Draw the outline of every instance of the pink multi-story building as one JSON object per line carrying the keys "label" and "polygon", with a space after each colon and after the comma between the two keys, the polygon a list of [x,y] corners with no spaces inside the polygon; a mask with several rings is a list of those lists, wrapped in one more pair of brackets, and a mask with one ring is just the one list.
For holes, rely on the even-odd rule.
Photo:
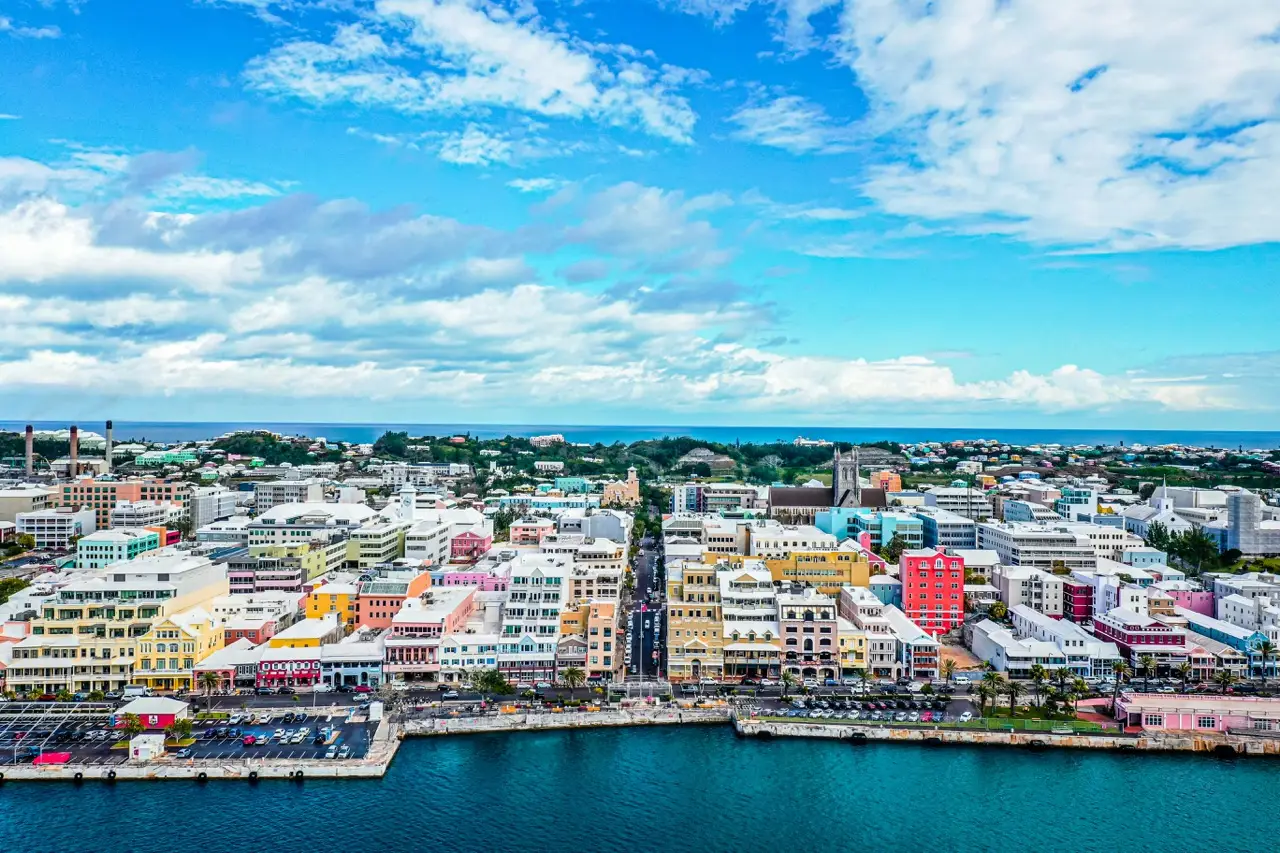
{"label": "pink multi-story building", "polygon": [[556,531],[555,523],[549,519],[537,518],[525,518],[510,524],[509,538],[511,543],[517,545],[536,545],[541,543],[543,537]]}
{"label": "pink multi-story building", "polygon": [[1212,618],[1216,618],[1216,602],[1214,593],[1200,589],[1185,581],[1162,581],[1152,586],[1172,598],[1175,605]]}
{"label": "pink multi-story building", "polygon": [[225,643],[230,644],[241,639],[247,640],[255,645],[264,643],[277,633],[278,622],[274,619],[268,618],[247,618],[231,620],[224,624]]}
{"label": "pink multi-story building", "polygon": [[320,678],[321,668],[321,645],[305,647],[268,648],[264,650],[258,664],[256,686],[261,687],[314,687]]}
{"label": "pink multi-story building", "polygon": [[1063,595],[1063,618],[1078,624],[1090,622],[1093,616],[1094,608],[1094,589],[1092,585],[1064,577],[1062,581]]}
{"label": "pink multi-story building", "polygon": [[1131,667],[1138,669],[1142,658],[1149,655],[1157,661],[1159,674],[1167,675],[1173,666],[1189,660],[1191,651],[1188,645],[1186,632],[1181,628],[1168,625],[1149,616],[1142,615],[1117,607],[1106,614],[1094,614],[1093,627],[1095,636],[1105,641],[1114,642]]}
{"label": "pink multi-story building", "polygon": [[438,586],[445,587],[462,587],[467,586],[476,587],[485,592],[506,591],[509,584],[509,575],[503,574],[496,574],[485,571],[448,571],[441,574]]}
{"label": "pink multi-story building", "polygon": [[389,679],[438,681],[440,669],[439,651],[441,640],[445,635],[463,632],[475,606],[474,598],[478,587],[437,588],[422,597],[407,600],[394,617],[385,640],[384,671]]}
{"label": "pink multi-story building", "polygon": [[479,529],[464,531],[451,538],[450,542],[451,556],[451,562],[463,562],[474,561],[489,551],[492,546],[493,540],[492,534]]}
{"label": "pink multi-story building", "polygon": [[902,582],[903,610],[906,616],[928,634],[935,636],[946,633],[962,624],[965,616],[964,575],[964,560],[935,549],[918,549],[903,552],[900,558],[899,578]]}

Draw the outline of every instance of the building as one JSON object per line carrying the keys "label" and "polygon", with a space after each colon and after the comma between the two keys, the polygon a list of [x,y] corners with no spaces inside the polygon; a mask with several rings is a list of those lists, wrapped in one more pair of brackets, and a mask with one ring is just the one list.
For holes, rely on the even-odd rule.
{"label": "building", "polygon": [[58,506],[93,509],[95,516],[95,529],[107,529],[110,525],[110,511],[121,501],[135,502],[140,501],[178,505],[184,508],[189,504],[191,485],[185,481],[147,477],[139,479],[122,480],[82,478],[61,486],[57,501]]}
{"label": "building", "polygon": [[506,601],[501,614],[501,632],[497,660],[498,669],[509,679],[519,682],[553,681],[556,674],[556,658],[562,609],[566,606],[569,566],[565,558],[548,555],[523,555],[513,566]]}
{"label": "building", "polygon": [[277,505],[254,519],[248,527],[248,543],[251,548],[259,546],[291,546],[317,539],[329,541],[333,532],[345,532],[349,538],[351,532],[373,521],[378,514],[371,507],[357,504],[287,503]]}
{"label": "building", "polygon": [[[445,636],[463,633],[475,609],[477,587],[432,588],[419,597],[407,599],[391,620],[391,626],[384,638],[384,670],[388,679],[397,680],[436,682],[441,680],[441,650]],[[496,642],[491,652],[496,656]],[[496,666],[496,658],[491,666]]]}
{"label": "building", "polygon": [[196,608],[203,608],[228,589],[223,566],[205,558],[160,551],[147,554],[132,561],[83,574],[42,599],[30,634],[16,645],[8,674],[9,689],[41,692],[119,690],[131,680],[139,654],[139,642],[163,619]]}
{"label": "building", "polygon": [[1280,554],[1280,521],[1273,518],[1264,518],[1264,506],[1260,496],[1245,491],[1228,496],[1227,502],[1227,515],[1226,548],[1238,550],[1246,556],[1270,556]]}
{"label": "building", "polygon": [[467,673],[476,669],[495,669],[498,665],[498,653],[501,637],[496,634],[482,632],[472,633],[448,634],[440,644],[440,670],[441,680],[447,683],[462,682],[465,678]]}
{"label": "building", "polygon": [[139,638],[137,658],[133,673],[133,683],[165,691],[194,688],[194,665],[224,646],[224,631],[204,608],[199,607],[164,617],[153,623],[149,632]]}
{"label": "building", "polygon": [[256,687],[276,689],[283,687],[294,689],[314,689],[320,680],[322,647],[319,643],[309,645],[277,646],[269,643],[262,651],[257,664]]}
{"label": "building", "polygon": [[225,635],[224,644],[228,645],[242,638],[258,643],[266,642],[271,636],[289,626],[299,615],[304,599],[302,593],[289,591],[272,591],[243,594],[232,594],[216,597],[211,603],[209,609],[213,622],[223,628]]}
{"label": "building", "polygon": [[226,543],[247,546],[249,542],[249,526],[252,522],[252,518],[247,515],[239,515],[218,521],[195,529],[195,537],[197,542],[204,543]]}
{"label": "building", "polygon": [[903,610],[906,616],[932,636],[946,633],[960,625],[964,620],[965,609],[964,588],[964,563],[961,558],[935,550],[922,549],[903,552],[900,559],[899,577],[902,582]]}
{"label": "building", "polygon": [[182,505],[150,501],[118,501],[110,511],[110,528],[164,528],[187,513]]}
{"label": "building", "polygon": [[1280,699],[1236,696],[1159,694],[1123,692],[1117,701],[1117,716],[1128,727],[1139,727],[1146,731],[1205,732],[1225,733],[1230,731],[1269,732],[1280,730]]}
{"label": "building", "polygon": [[983,490],[966,487],[940,487],[927,492],[928,500],[939,509],[948,511],[976,521],[983,521],[993,516],[993,504],[988,494]]}
{"label": "building", "polygon": [[1063,595],[1063,618],[1080,625],[1091,621],[1095,611],[1094,586],[1073,577],[1064,577],[1062,581]]}
{"label": "building", "polygon": [[871,549],[882,549],[897,537],[907,548],[920,548],[924,541],[923,522],[917,515],[900,511],[878,511],[869,509],[833,507],[829,510],[817,513],[815,517],[815,526],[820,530],[830,533],[840,540],[847,539],[866,540]]}
{"label": "building", "polygon": [[1097,553],[1088,536],[1060,525],[1045,525],[1020,522],[988,523],[978,524],[978,548],[995,551],[999,556],[1000,563],[1009,566],[1030,566],[1048,570],[1059,569],[1094,569],[1097,564]]}
{"label": "building", "polygon": [[308,620],[317,620],[326,616],[333,616],[349,628],[356,626],[356,602],[359,591],[356,585],[349,583],[326,583],[314,589],[306,599],[304,609]]}
{"label": "building", "polygon": [[883,613],[896,640],[898,670],[901,674],[914,679],[926,679],[933,680],[940,677],[940,645],[936,639],[910,619],[900,609],[890,606],[885,606]]}
{"label": "building", "polygon": [[29,535],[34,537],[36,549],[69,549],[75,539],[96,532],[96,512],[88,508],[78,510],[64,506],[54,508],[18,513],[15,522],[16,535]]}
{"label": "building", "polygon": [[159,549],[161,545],[159,534],[153,530],[119,528],[103,531],[97,531],[82,538],[76,543],[76,566],[80,569],[98,569],[111,564],[135,559],[145,553]]}
{"label": "building", "polygon": [[783,585],[800,584],[817,588],[821,592],[833,596],[838,595],[841,588],[847,586],[867,587],[870,583],[870,564],[861,553],[847,551],[796,551],[785,557],[766,559],[764,564],[774,581]]}
{"label": "building", "polygon": [[29,484],[21,484],[15,487],[0,489],[0,522],[15,522],[18,513],[34,512],[50,508],[55,505],[53,501],[58,492],[53,488]]}
{"label": "building", "polygon": [[975,521],[962,515],[943,509],[928,507],[922,507],[912,511],[921,523],[922,539],[920,545],[910,546],[951,551],[957,549],[977,549],[977,525]]}
{"label": "building", "polygon": [[895,678],[902,672],[897,649],[897,638],[885,613],[886,605],[869,591],[861,588],[852,587],[840,590],[838,601],[838,611],[840,618],[848,621],[866,636],[865,663],[867,672],[870,676]]}
{"label": "building", "polygon": [[621,543],[631,542],[631,533],[634,526],[634,520],[631,514],[614,509],[586,510],[565,510],[556,517],[555,524],[556,532],[564,534],[580,534],[587,537],[606,539]]}
{"label": "building", "polygon": [[1097,557],[1120,562],[1127,551],[1145,546],[1143,540],[1135,535],[1117,527],[1081,522],[1071,522],[1054,525],[1058,528],[1081,535],[1092,545]]}
{"label": "building", "polygon": [[1031,677],[1032,667],[1039,665],[1050,672],[1067,666],[1067,657],[1056,643],[1028,637],[1018,638],[1013,632],[1001,625],[983,618],[972,626],[971,650],[977,657],[991,665],[997,671],[1007,673],[1010,678],[1026,679]]}
{"label": "building", "polygon": [[1148,655],[1155,659],[1158,665],[1158,673],[1168,675],[1174,667],[1189,660],[1189,651],[1186,632],[1182,629],[1164,623],[1154,618],[1118,608],[1108,612],[1094,614],[1094,635],[1101,640],[1115,643],[1121,655],[1136,670],[1142,666],[1141,659]]}
{"label": "building", "polygon": [[1001,501],[1001,519],[1007,522],[1051,523],[1064,520],[1057,512],[1039,503],[1020,500],[1009,499]]}
{"label": "building", "polygon": [[1025,605],[1016,605],[1008,610],[1017,636],[1053,643],[1065,658],[1064,666],[1078,676],[1099,678],[1112,675],[1115,662],[1121,660],[1120,651],[1114,643],[1100,640],[1073,622],[1061,619],[1056,619]]}
{"label": "building", "polygon": [[782,637],[782,669],[797,677],[819,680],[834,679],[840,677],[839,629],[836,599],[811,588],[806,588],[798,591],[777,593],[777,611]]}
{"label": "building", "polygon": [[212,672],[219,677],[221,683],[213,690],[223,690],[255,687],[260,659],[267,646],[263,644],[256,644],[246,639],[231,641],[201,661],[196,662],[193,673],[196,684],[200,685],[201,675],[206,672]]}
{"label": "building", "polygon": [[[557,523],[549,519],[534,517],[524,517],[511,524],[509,530],[509,542],[514,545],[538,545],[544,536],[557,531]],[[405,546],[407,556],[411,548],[417,550],[413,539],[414,534],[412,530]]]}
{"label": "building", "polygon": [[723,618],[722,638],[723,679],[731,681],[740,681],[744,679],[779,678],[782,652],[781,629],[778,621],[777,600],[772,574],[757,560],[748,559],[716,571]]}
{"label": "building", "polygon": [[324,480],[314,479],[302,480],[286,480],[254,483],[254,501],[255,511],[260,515],[282,504],[311,504],[324,502]]}
{"label": "building", "polygon": [[779,525],[755,522],[746,527],[747,555],[767,559],[783,558],[795,552],[812,552],[835,551],[838,544],[836,537],[811,525]]}
{"label": "building", "polygon": [[1250,675],[1273,677],[1280,671],[1280,662],[1274,654],[1270,655],[1265,662],[1258,650],[1264,641],[1277,645],[1276,628],[1270,627],[1260,630],[1243,627],[1182,608],[1175,608],[1175,613],[1186,625],[1188,629],[1234,648],[1246,657]]}
{"label": "building", "polygon": [[345,564],[348,551],[346,536],[334,531],[329,541],[315,538],[292,545],[268,546],[254,546],[247,555],[237,555],[228,561],[228,576],[231,592],[238,594],[273,592],[302,593],[307,582],[342,568]]}
{"label": "building", "polygon": [[1009,609],[1019,606],[1026,606],[1052,617],[1062,617],[1064,610],[1064,578],[1037,568],[1016,566],[998,566],[991,579],[991,584],[998,589],[1000,598]]}
{"label": "building", "polygon": [[695,681],[705,678],[719,680],[724,677],[723,638],[723,614],[720,602],[720,590],[716,565],[687,561],[667,566],[666,624],[668,629],[667,646],[667,674],[670,681]]}
{"label": "building", "polygon": [[[179,720],[189,719],[191,715],[189,704],[180,700],[164,697],[139,697],[119,707],[114,714],[118,726],[123,726],[126,715],[136,715],[147,730],[163,730]],[[163,741],[159,748],[163,752]]]}
{"label": "building", "polygon": [[222,486],[191,488],[188,510],[192,530],[197,530],[222,520],[231,518],[236,512],[239,493]]}
{"label": "building", "polygon": [[320,652],[320,686],[325,689],[333,689],[344,686],[362,686],[375,689],[383,682],[383,662],[385,651],[383,637],[369,632],[357,633],[338,642],[322,645]]}
{"label": "building", "polygon": [[640,485],[637,474],[637,469],[633,466],[627,469],[627,479],[620,481],[610,481],[605,483],[601,502],[601,506],[622,506],[626,507],[637,506],[640,502]]}
{"label": "building", "polygon": [[1081,515],[1092,517],[1098,513],[1098,494],[1095,490],[1088,488],[1068,487],[1062,487],[1059,498],[1053,502],[1053,509],[1061,517],[1070,521],[1076,521]]}
{"label": "building", "polygon": [[269,639],[267,647],[280,649],[289,648],[317,648],[325,643],[336,642],[345,635],[344,623],[337,612],[327,612],[317,617],[307,617],[298,621]]}
{"label": "building", "polygon": [[407,570],[382,572],[378,578],[360,582],[355,602],[355,624],[362,628],[385,629],[392,627],[394,617],[407,601],[421,598],[430,589],[432,582],[431,574],[425,571]]}
{"label": "building", "polygon": [[593,601],[582,606],[586,612],[586,631],[587,653],[585,670],[589,681],[610,681],[621,680],[623,672],[623,643],[618,634],[618,603],[609,601]]}

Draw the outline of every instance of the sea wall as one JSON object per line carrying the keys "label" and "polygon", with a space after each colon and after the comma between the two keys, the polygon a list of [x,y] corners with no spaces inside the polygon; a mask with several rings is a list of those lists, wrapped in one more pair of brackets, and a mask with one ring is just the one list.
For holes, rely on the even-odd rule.
{"label": "sea wall", "polygon": [[1161,734],[1139,735],[1107,734],[1056,734],[1049,732],[1018,732],[944,728],[893,728],[738,718],[735,722],[736,731],[742,736],[827,738],[862,742],[873,741],[943,745],[947,744],[1012,746],[1028,748],[1067,748],[1136,751],[1191,752],[1223,754],[1280,756],[1280,739],[1218,734]]}
{"label": "sea wall", "polygon": [[479,717],[448,717],[405,720],[401,726],[404,736],[426,736],[476,733],[660,725],[726,723],[731,719],[728,708],[708,709],[631,709],[590,712],[549,713],[545,712],[502,714]]}

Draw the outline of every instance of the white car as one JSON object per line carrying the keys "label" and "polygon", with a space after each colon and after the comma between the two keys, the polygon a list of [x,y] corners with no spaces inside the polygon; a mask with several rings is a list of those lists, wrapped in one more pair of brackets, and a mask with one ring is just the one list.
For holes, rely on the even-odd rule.
{"label": "white car", "polygon": [[815,688],[819,687],[819,683],[816,679],[808,678],[804,678],[803,681],[803,686],[807,688]]}
{"label": "white car", "polygon": [[953,683],[960,685],[966,685],[971,683],[970,677],[963,675],[958,675],[953,677]]}
{"label": "white car", "polygon": [[966,711],[959,716],[959,721],[963,723],[967,723],[973,719],[972,712]]}

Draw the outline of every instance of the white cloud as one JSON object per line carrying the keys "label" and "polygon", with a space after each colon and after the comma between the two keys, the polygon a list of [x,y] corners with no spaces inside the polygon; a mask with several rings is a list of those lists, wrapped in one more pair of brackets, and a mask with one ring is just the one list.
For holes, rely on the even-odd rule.
{"label": "white cloud", "polygon": [[483,166],[492,164],[509,162],[513,154],[513,145],[510,139],[488,132],[473,124],[467,126],[463,132],[448,135],[441,144],[439,154],[440,159],[451,163]]}
{"label": "white cloud", "polygon": [[716,242],[717,231],[710,223],[695,216],[725,206],[732,201],[721,193],[688,198],[680,191],[668,191],[631,182],[625,182],[609,188],[591,197],[585,204],[583,223],[570,231],[571,239],[587,242],[613,253],[636,256],[657,256],[673,251],[710,248]]}
{"label": "white cloud", "polygon": [[24,201],[9,209],[0,211],[0,282],[15,281],[38,283],[59,280],[99,281],[135,278],[171,284],[182,284],[195,290],[218,291],[236,283],[252,281],[261,273],[261,263],[256,253],[206,252],[153,252],[131,247],[99,245],[96,241],[91,220],[73,213],[67,206],[48,198],[37,198]]}
{"label": "white cloud", "polygon": [[541,177],[539,178],[515,179],[507,182],[507,186],[523,193],[542,193],[556,191],[566,186],[567,182],[563,179],[552,177]]}
{"label": "white cloud", "polygon": [[155,190],[155,194],[163,198],[195,198],[217,200],[257,197],[272,197],[280,195],[280,191],[275,187],[261,182],[196,175],[180,175],[163,183]]}
{"label": "white cloud", "polygon": [[0,32],[16,38],[47,39],[56,39],[62,36],[61,30],[56,26],[30,27],[15,23],[11,18],[0,16]]}
{"label": "white cloud", "polygon": [[856,136],[853,128],[833,121],[821,106],[795,94],[766,99],[755,98],[732,115],[729,120],[740,127],[733,136],[748,142],[781,149],[797,155],[846,153],[855,149]]}
{"label": "white cloud", "polygon": [[811,19],[823,11],[840,5],[841,0],[660,0],[665,3],[687,13],[711,18],[717,25],[724,25],[732,21],[736,15],[754,5],[771,6],[775,29],[775,39],[780,42],[792,53],[802,53],[817,45]]}
{"label": "white cloud", "polygon": [[14,114],[0,113],[0,121],[14,120],[18,120],[22,117]]}
{"label": "white cloud", "polygon": [[378,0],[369,26],[386,25],[388,34],[400,32],[394,25],[408,24],[412,29],[406,40],[389,42],[362,24],[341,26],[332,42],[292,41],[251,62],[244,73],[250,85],[264,92],[292,96],[320,104],[346,102],[409,113],[454,112],[458,110],[504,108],[535,116],[594,119],[610,125],[637,127],[653,135],[684,143],[689,142],[696,117],[685,99],[673,91],[669,81],[683,79],[621,55],[628,51],[595,49],[545,25],[535,16],[518,16],[491,0]]}
{"label": "white cloud", "polygon": [[1171,247],[1206,249],[1280,240],[1280,217],[1273,215],[1280,188],[1280,44],[1276,37],[1278,21],[1274,0],[1243,0],[1225,5],[1191,0],[1084,0],[1062,4],[958,3],[846,3],[843,22],[844,53],[871,102],[873,131],[891,136],[905,157],[871,171],[862,188],[890,213],[948,221],[962,231],[1010,234],[1035,241],[1119,250]]}

